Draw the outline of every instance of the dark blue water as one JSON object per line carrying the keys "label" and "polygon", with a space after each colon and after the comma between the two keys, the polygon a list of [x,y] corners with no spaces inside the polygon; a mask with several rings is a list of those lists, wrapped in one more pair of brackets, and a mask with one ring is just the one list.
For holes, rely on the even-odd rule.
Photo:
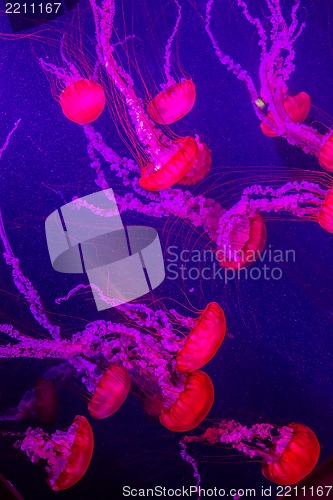
{"label": "dark blue water", "polygon": [[[282,263],[282,280],[243,280],[226,284],[220,281],[165,281],[154,293],[154,299],[162,298],[169,307],[188,307],[183,291],[194,308],[201,309],[212,299],[225,308],[229,334],[219,352],[206,368],[215,385],[216,395],[210,418],[232,418],[248,425],[263,421],[283,425],[293,421],[306,423],[315,431],[321,444],[321,462],[333,453],[332,324],[333,236],[325,232],[314,222],[298,222],[285,217],[267,221],[268,244],[272,249],[295,250],[295,262]],[[85,324],[98,318],[113,319],[114,311],[97,313],[91,297],[79,296],[58,306],[53,301],[81,281],[75,275],[60,275],[51,268],[44,233],[44,221],[50,213],[76,196],[83,196],[97,190],[86,150],[86,140],[80,127],[68,121],[51,95],[49,82],[38,64],[38,56],[49,57],[51,62],[59,62],[58,45],[48,42],[50,34],[44,31],[38,38],[23,39],[21,32],[19,37],[1,37],[0,57],[1,85],[0,90],[1,144],[17,119],[22,119],[0,163],[0,206],[9,239],[25,273],[32,281],[52,319],[68,334],[82,330]],[[196,6],[183,0],[183,18],[177,42],[182,69],[193,78],[197,87],[197,99],[194,110],[171,128],[179,135],[199,133],[214,151],[211,175],[195,189],[195,193],[206,193],[227,206],[237,200],[244,186],[252,184],[255,176],[276,175],[277,182],[282,168],[293,178],[295,168],[319,171],[318,161],[279,139],[273,140],[262,135],[245,87],[219,63],[206,34],[199,14],[204,12],[204,1],[198,1]],[[16,486],[24,498],[30,500],[54,498],[120,500],[123,485],[144,489],[160,485],[174,488],[193,483],[191,468],[179,458],[179,438],[145,415],[140,401],[132,394],[121,409],[111,418],[104,421],[91,421],[95,436],[95,449],[91,465],[83,479],[71,490],[56,494],[47,487],[42,467],[35,466],[6,442],[0,442],[0,469]],[[290,95],[304,90],[312,96],[313,107],[309,119],[331,124],[325,113],[333,117],[333,51],[332,38],[333,4],[331,0],[320,2],[305,0],[300,14],[308,26],[296,44],[296,70],[289,83]],[[150,0],[135,2],[119,1],[116,23],[120,39],[125,32],[139,37],[131,46],[131,59],[135,54],[150,92],[161,82],[164,46],[174,24],[176,11],[172,2]],[[250,71],[256,82],[259,56],[256,33],[244,20],[233,1],[219,1],[214,9],[213,29],[221,46]],[[222,450],[202,446],[194,449],[205,487],[259,488],[269,483],[262,477],[259,463],[228,463]],[[0,404],[2,408],[17,404],[21,396],[53,362],[37,360],[2,360],[0,364]],[[12,324],[25,333],[44,334],[34,321],[12,282],[10,272],[2,259],[0,263],[0,322]],[[189,226],[179,221],[166,221],[125,212],[124,224],[147,224],[159,230],[162,243],[199,248],[208,243],[204,236],[198,242]],[[85,393],[79,383],[71,382],[60,393],[60,415],[49,431],[68,426],[76,414],[87,415]],[[106,110],[94,125],[119,155],[131,156],[119,137],[110,114]],[[75,10],[46,25],[50,30],[74,28],[72,15]],[[86,35],[94,36],[88,5],[82,0],[79,6]],[[109,185],[120,194],[126,190],[108,174]],[[9,20],[1,13],[1,32],[10,33]],[[4,430],[23,431],[26,425],[18,424],[3,425]],[[233,181],[232,199],[224,175],[225,171]],[[142,82],[138,79],[136,85],[143,92]],[[237,175],[230,174],[230,167],[237,169]],[[266,11],[258,8],[257,13],[267,15]]]}

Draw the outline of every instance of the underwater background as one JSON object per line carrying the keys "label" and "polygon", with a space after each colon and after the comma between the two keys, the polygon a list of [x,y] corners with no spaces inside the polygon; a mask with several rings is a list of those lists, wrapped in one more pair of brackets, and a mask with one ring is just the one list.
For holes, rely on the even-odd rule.
{"label": "underwater background", "polygon": [[[333,455],[333,341],[332,336],[333,314],[333,237],[316,223],[278,216],[267,221],[267,248],[280,251],[295,250],[295,261],[279,264],[284,274],[280,280],[236,280],[226,283],[220,280],[172,280],[167,278],[153,293],[153,299],[187,314],[191,310],[202,310],[209,301],[217,301],[226,312],[228,335],[218,353],[205,369],[215,384],[215,402],[207,419],[231,418],[245,425],[263,422],[284,425],[290,422],[302,422],[314,430],[321,444],[321,462]],[[118,318],[115,309],[97,312],[90,292],[79,294],[58,305],[54,302],[83,280],[81,276],[58,273],[52,269],[46,243],[44,224],[48,215],[75,196],[81,197],[97,191],[94,171],[90,167],[86,140],[80,127],[65,118],[58,103],[52,96],[49,82],[38,63],[38,57],[60,58],[56,44],[48,43],[48,32],[43,30],[37,38],[25,37],[33,28],[10,37],[11,29],[1,4],[0,71],[0,144],[4,143],[7,135],[17,120],[22,119],[0,161],[0,207],[9,240],[22,268],[40,294],[46,310],[65,335],[80,331],[89,321]],[[206,179],[190,190],[197,194],[206,194],[228,207],[237,201],[243,188],[268,177],[284,183],[286,178],[295,179],[295,169],[319,171],[317,160],[279,138],[271,139],[262,134],[245,86],[219,63],[203,26],[204,1],[184,2],[182,20],[177,40],[178,57],[184,71],[193,78],[197,89],[197,100],[191,112],[170,128],[178,135],[198,134],[208,143],[213,155],[212,169]],[[43,467],[32,464],[6,440],[0,441],[0,470],[27,500],[54,498],[117,500],[122,498],[122,487],[146,488],[160,485],[173,488],[194,484],[192,469],[179,455],[180,434],[172,433],[144,413],[141,400],[131,393],[126,402],[115,415],[105,420],[90,420],[95,436],[95,450],[89,469],[80,482],[68,491],[55,493],[46,485]],[[296,69],[288,83],[291,95],[304,91],[311,95],[313,104],[308,121],[333,124],[333,1],[302,0],[301,15],[306,21],[306,28],[296,43]],[[165,43],[174,26],[176,11],[172,2],[160,0],[122,1],[118,5],[115,23],[120,41],[126,32],[136,35],[131,44],[131,58],[135,54],[146,84],[152,93],[161,81]],[[269,484],[262,475],[260,465],[242,457],[229,460],[220,448],[197,446],[190,450],[198,461],[203,487],[256,488]],[[259,54],[256,31],[245,20],[233,1],[220,1],[214,9],[212,24],[218,42],[257,79]],[[50,367],[60,362],[55,360],[12,359],[0,361],[0,410],[18,404],[23,393]],[[126,211],[121,215],[125,225],[147,225],[158,229],[164,251],[169,244],[181,248],[202,249],[207,243],[207,237],[176,218],[166,220]],[[4,259],[0,259],[0,323],[9,323],[24,332],[45,338],[45,332],[36,324],[14,286]],[[56,421],[44,430],[66,429],[76,414],[88,415],[84,387],[70,379],[59,392],[59,414]],[[43,25],[45,29],[63,30],[77,22],[76,9],[80,10],[80,29],[93,43],[94,29],[87,1],[81,0],[77,6],[56,20]],[[121,156],[132,157],[119,135],[110,113],[106,109],[95,124],[105,141]],[[3,423],[0,430],[23,432],[30,422]],[[108,172],[107,180],[116,193],[124,194],[127,188]],[[134,80],[143,97],[144,83]]]}

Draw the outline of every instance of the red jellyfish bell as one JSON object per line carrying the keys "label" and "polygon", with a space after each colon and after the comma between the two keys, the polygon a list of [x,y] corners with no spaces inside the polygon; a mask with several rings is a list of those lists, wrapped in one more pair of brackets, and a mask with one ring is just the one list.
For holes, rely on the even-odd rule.
{"label": "red jellyfish bell", "polygon": [[321,227],[327,231],[331,233],[333,233],[333,189],[330,189],[327,194],[324,201],[319,214],[318,218],[318,222]]}
{"label": "red jellyfish bell", "polygon": [[174,143],[177,149],[174,153],[168,150],[165,155],[165,159],[161,161],[162,164],[158,167],[152,162],[142,168],[142,177],[138,180],[141,187],[149,191],[155,191],[171,187],[184,177],[193,167],[197,159],[198,151],[198,147],[196,141],[192,137],[188,136],[186,137],[177,139]]}
{"label": "red jellyfish bell", "polygon": [[64,115],[70,120],[81,125],[91,123],[99,117],[105,106],[105,96],[103,88],[97,83],[86,79],[82,79],[67,86],[60,96],[60,102]]}
{"label": "red jellyfish bell", "polygon": [[318,158],[320,166],[326,170],[330,172],[333,172],[333,134],[328,137],[328,138],[320,150]]}
{"label": "red jellyfish bell", "polygon": [[293,430],[292,436],[285,448],[278,458],[275,458],[271,461],[264,460],[262,466],[262,474],[269,480],[280,485],[288,485],[297,483],[311,472],[317,463],[320,455],[320,446],[317,438],[313,431],[308,427],[299,423],[292,423],[287,426]]}
{"label": "red jellyfish bell", "polygon": [[215,302],[211,302],[206,307],[201,314],[195,326],[191,331],[184,345],[176,357],[176,368],[182,372],[192,372],[204,366],[215,355],[221,344],[226,334],[226,322],[224,313],[220,306]]}
{"label": "red jellyfish bell", "polygon": [[214,402],[214,389],[213,384],[209,376],[205,373],[201,371],[197,371],[188,375],[185,384],[183,391],[179,394],[175,402],[169,408],[165,408],[161,411],[160,418],[161,424],[171,431],[178,432],[190,431],[199,425],[205,418],[209,412]]}
{"label": "red jellyfish bell", "polygon": [[151,119],[160,124],[165,125],[172,124],[184,116],[193,108],[196,97],[196,92],[195,85],[191,79],[189,79],[169,87],[161,92],[152,100],[147,104],[147,111]]}
{"label": "red jellyfish bell", "polygon": [[121,406],[127,397],[130,389],[131,383],[130,376],[126,368],[121,365],[115,365],[110,366],[101,377],[96,387],[92,398],[88,406],[89,411],[91,416],[97,419],[103,419],[108,417],[115,413]]}
{"label": "red jellyfish bell", "polygon": [[259,257],[266,243],[266,226],[264,221],[260,214],[258,214],[249,219],[249,227],[247,232],[242,226],[235,226],[230,235],[230,249],[235,254],[228,256],[228,249],[218,250],[217,255],[220,264],[223,268],[234,269],[242,269],[254,263]]}
{"label": "red jellyfish bell", "polygon": [[[307,117],[311,107],[311,98],[306,92],[301,92],[294,96],[288,96],[284,101],[284,107],[286,112],[290,117],[293,122],[298,123],[302,123]],[[260,125],[262,132],[266,135],[270,137],[277,137],[280,135],[266,123],[263,121]],[[270,113],[267,115],[274,121]]]}
{"label": "red jellyfish bell", "polygon": [[[75,429],[74,439],[70,447],[70,453],[67,458],[67,462],[64,468],[57,477],[54,473],[55,471],[51,469],[48,475],[47,481],[50,487],[55,491],[65,490],[71,487],[81,479],[87,470],[91,460],[94,446],[94,439],[92,430],[90,425],[86,418],[82,416],[76,416],[72,425]],[[61,448],[59,445],[58,456],[58,462],[61,463]]]}

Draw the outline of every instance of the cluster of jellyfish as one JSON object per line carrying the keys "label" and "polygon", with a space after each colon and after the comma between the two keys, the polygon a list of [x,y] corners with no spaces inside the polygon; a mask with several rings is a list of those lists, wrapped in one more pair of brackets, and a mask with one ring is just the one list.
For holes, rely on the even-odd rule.
{"label": "cluster of jellyfish", "polygon": [[[106,72],[108,81],[119,94],[127,111],[127,119],[115,109],[119,124],[140,153],[135,161],[118,156],[92,125],[103,112],[107,103],[105,88],[95,75],[87,79],[62,51],[63,67],[59,67],[40,59],[42,70],[62,84],[64,90],[56,97],[66,118],[81,126],[87,140],[87,151],[96,175],[95,184],[103,189],[109,188],[105,167],[121,179],[128,192],[116,198],[121,212],[129,210],[159,218],[175,216],[204,231],[215,248],[221,266],[228,269],[241,269],[252,264],[264,249],[267,237],[264,213],[287,213],[299,219],[316,221],[325,230],[333,234],[333,192],[330,181],[318,174],[277,187],[255,184],[243,190],[239,202],[227,209],[213,199],[200,195],[193,195],[188,189],[209,175],[212,161],[211,151],[198,136],[173,137],[168,127],[189,113],[196,102],[196,85],[189,77],[176,81],[171,75],[170,61],[172,45],[181,21],[181,4],[174,0],[178,14],[174,28],[167,42],[165,53],[165,81],[159,93],[145,102],[137,96],[133,79],[117,59],[116,49],[112,42],[116,0],[90,1],[95,24],[97,64]],[[0,350],[0,358],[50,358],[63,360],[55,374],[38,382],[33,390],[24,395],[18,407],[9,409],[0,416],[0,420],[21,419],[37,415],[41,422],[51,421],[58,405],[51,380],[73,373],[85,386],[90,395],[88,410],[91,417],[101,419],[110,417],[124,404],[132,386],[143,396],[145,411],[172,432],[190,432],[204,421],[213,405],[214,389],[211,379],[202,369],[216,354],[226,336],[226,319],[222,308],[215,302],[208,303],[197,318],[188,318],[175,311],[154,310],[143,304],[134,303],[118,306],[124,317],[123,323],[100,320],[88,324],[84,330],[64,340],[58,326],[52,323],[43,308],[40,296],[24,273],[9,243],[2,221],[0,235],[4,248],[4,257],[18,290],[24,297],[35,320],[49,332],[49,338],[38,339],[24,334],[7,324],[0,325],[0,333],[10,339]],[[303,91],[291,97],[286,84],[294,68],[294,44],[305,26],[297,18],[300,0],[293,1],[289,26],[283,16],[279,0],[266,0],[271,31],[267,34],[260,19],[252,17],[245,0],[236,0],[241,12],[258,31],[261,54],[259,69],[260,90],[257,90],[250,74],[221,50],[210,26],[215,0],[207,0],[205,16],[205,29],[220,62],[246,85],[263,134],[271,138],[279,136],[317,158],[322,168],[333,172],[333,132],[323,135],[311,126],[304,124],[311,107],[311,97]],[[320,446],[314,432],[304,424],[293,422],[281,427],[265,423],[246,427],[235,421],[223,419],[199,435],[189,435],[181,438],[181,457],[192,466],[199,485],[201,480],[196,462],[187,451],[192,443],[223,444],[251,457],[261,458],[263,476],[279,485],[296,484],[313,470],[319,458]],[[16,439],[15,445],[33,462],[45,459],[48,485],[55,491],[71,488],[85,474],[93,454],[94,440],[92,429],[86,417],[77,415],[68,430],[47,434],[41,428],[29,429],[21,435],[2,434]],[[63,298],[57,300],[67,300],[79,289],[80,285]],[[9,144],[10,133],[0,156]],[[117,107],[116,101],[107,105]]]}

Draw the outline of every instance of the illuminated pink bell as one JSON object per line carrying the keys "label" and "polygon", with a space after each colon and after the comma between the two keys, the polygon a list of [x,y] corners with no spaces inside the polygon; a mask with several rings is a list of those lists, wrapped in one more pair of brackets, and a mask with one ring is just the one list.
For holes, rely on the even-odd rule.
{"label": "illuminated pink bell", "polygon": [[105,106],[105,96],[103,88],[97,83],[86,79],[82,79],[67,86],[60,96],[60,102],[64,115],[70,120],[81,125],[91,123],[99,117]]}
{"label": "illuminated pink bell", "polygon": [[161,92],[152,100],[147,104],[147,111],[151,119],[160,124],[167,125],[175,122],[187,114],[191,110],[194,105],[196,97],[196,92],[195,85],[192,80],[188,79],[174,85]]}
{"label": "illuminated pink bell", "polygon": [[[306,92],[301,92],[294,96],[288,96],[284,101],[284,107],[286,112],[295,123],[302,123],[307,117],[311,107],[311,98]],[[260,125],[262,131],[266,136],[273,137],[278,137],[279,135],[275,130],[263,121],[262,121]],[[268,117],[274,122],[271,113],[268,113]]]}

